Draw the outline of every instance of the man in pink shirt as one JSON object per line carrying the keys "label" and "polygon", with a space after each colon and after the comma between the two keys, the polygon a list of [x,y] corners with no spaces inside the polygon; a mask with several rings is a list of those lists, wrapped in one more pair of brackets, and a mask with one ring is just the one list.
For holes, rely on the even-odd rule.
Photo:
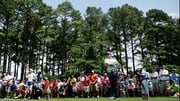
{"label": "man in pink shirt", "polygon": [[110,88],[111,84],[108,76],[107,77],[107,73],[103,73],[105,74],[102,76],[101,75],[102,86],[102,90],[101,94],[102,92],[102,96],[107,96],[108,90]]}
{"label": "man in pink shirt", "polygon": [[107,77],[107,73],[103,73],[105,74],[101,77],[102,84],[103,86],[110,87],[110,81],[108,75]]}

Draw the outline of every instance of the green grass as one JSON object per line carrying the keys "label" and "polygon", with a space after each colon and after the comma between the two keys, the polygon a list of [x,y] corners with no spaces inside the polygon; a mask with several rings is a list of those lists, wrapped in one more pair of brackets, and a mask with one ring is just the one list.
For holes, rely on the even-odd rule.
{"label": "green grass", "polygon": [[[137,97],[133,98],[119,98],[113,101],[180,101],[180,98],[176,98],[164,97],[150,97],[149,100],[142,100],[141,97]],[[108,98],[52,98],[54,99],[50,99],[49,101],[112,101]],[[36,100],[32,99],[34,100],[22,99],[6,99],[6,101],[48,101],[45,99]],[[2,100],[1,98],[0,101]]]}

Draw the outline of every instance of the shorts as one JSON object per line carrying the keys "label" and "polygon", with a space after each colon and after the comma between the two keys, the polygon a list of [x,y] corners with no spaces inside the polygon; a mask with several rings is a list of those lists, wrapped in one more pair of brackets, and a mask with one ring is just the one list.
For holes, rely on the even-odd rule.
{"label": "shorts", "polygon": [[48,87],[44,89],[44,93],[48,93],[47,94],[51,93],[51,91],[49,87]]}
{"label": "shorts", "polygon": [[90,91],[90,87],[88,86],[84,86],[83,88],[84,92],[89,93]]}
{"label": "shorts", "polygon": [[33,85],[33,81],[28,81],[27,84],[29,90],[32,90]]}
{"label": "shorts", "polygon": [[77,91],[77,87],[72,87],[72,92],[76,93]]}

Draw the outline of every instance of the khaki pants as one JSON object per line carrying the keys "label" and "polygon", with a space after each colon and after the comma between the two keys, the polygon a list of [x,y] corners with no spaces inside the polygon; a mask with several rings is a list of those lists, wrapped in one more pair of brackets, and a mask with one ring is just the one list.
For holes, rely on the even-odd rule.
{"label": "khaki pants", "polygon": [[51,91],[49,87],[45,88],[44,89],[44,93],[48,94],[52,92]]}
{"label": "khaki pants", "polygon": [[159,85],[159,89],[160,93],[162,96],[166,96],[168,84],[168,81],[160,81]]}

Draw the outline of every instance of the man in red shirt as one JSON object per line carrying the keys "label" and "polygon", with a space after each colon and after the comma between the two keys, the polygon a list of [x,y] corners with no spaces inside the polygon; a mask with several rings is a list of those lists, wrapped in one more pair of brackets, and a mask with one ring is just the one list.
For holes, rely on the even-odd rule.
{"label": "man in red shirt", "polygon": [[91,96],[95,96],[100,97],[96,95],[98,95],[98,86],[97,82],[98,78],[98,74],[97,74],[92,70],[89,76],[87,77],[89,77],[90,85],[90,92]]}
{"label": "man in red shirt", "polygon": [[52,87],[50,87],[51,89],[52,97],[57,97],[58,95],[58,80],[56,79],[51,83]]}
{"label": "man in red shirt", "polygon": [[50,92],[51,94],[50,86],[50,82],[46,76],[44,79],[44,92],[47,100],[50,99]]}
{"label": "man in red shirt", "polygon": [[90,86],[90,82],[89,77],[85,76],[85,81],[84,79],[83,86],[84,96],[89,97],[90,89],[89,84]]}

